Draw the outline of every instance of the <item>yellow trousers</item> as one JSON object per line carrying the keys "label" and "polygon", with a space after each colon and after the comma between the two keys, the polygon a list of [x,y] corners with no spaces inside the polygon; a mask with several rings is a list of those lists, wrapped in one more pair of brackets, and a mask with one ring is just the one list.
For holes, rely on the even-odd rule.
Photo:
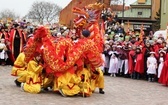
{"label": "yellow trousers", "polygon": [[25,83],[23,87],[24,91],[31,93],[37,94],[38,93],[41,91],[41,84],[38,84],[40,83],[34,84],[30,83],[30,84]]}
{"label": "yellow trousers", "polygon": [[25,83],[26,81],[27,71],[25,70],[23,71],[19,71],[19,74],[17,80],[18,82]]}
{"label": "yellow trousers", "polygon": [[101,69],[97,69],[97,72],[98,70],[99,74],[92,74],[91,78],[92,76],[91,81],[92,92],[93,91],[94,91],[96,87],[101,88],[103,89],[104,87],[104,78],[103,73]]}
{"label": "yellow trousers", "polygon": [[78,84],[80,81],[80,79],[74,74],[72,74],[68,72],[64,74],[59,77],[55,77],[54,82],[54,86],[53,90],[55,91],[62,90],[63,93],[67,96],[72,96],[78,94],[80,92],[80,88],[79,88]]}
{"label": "yellow trousers", "polygon": [[81,81],[79,84],[80,90],[80,94],[84,95],[85,96],[90,96],[92,94],[91,85],[90,76],[91,74],[89,69],[85,68],[82,69],[84,70],[80,70],[77,72],[77,76],[80,77],[83,75],[84,75],[84,81]]}
{"label": "yellow trousers", "polygon": [[61,89],[64,94],[68,96],[73,96],[79,93],[80,91],[80,90],[79,86],[73,83],[70,83],[62,85],[62,88]]}
{"label": "yellow trousers", "polygon": [[44,75],[41,77],[43,78],[42,83],[42,87],[45,88],[46,88],[53,85],[53,79],[54,79],[53,75],[46,75],[48,76]]}
{"label": "yellow trousers", "polygon": [[40,92],[41,90],[41,88],[48,88],[46,87],[50,86],[51,82],[52,84],[53,78],[52,76],[47,76],[49,77],[43,77],[42,83],[38,83],[34,84],[31,82],[28,84],[29,83],[25,83],[23,87],[24,91],[31,93],[35,93],[36,94]]}

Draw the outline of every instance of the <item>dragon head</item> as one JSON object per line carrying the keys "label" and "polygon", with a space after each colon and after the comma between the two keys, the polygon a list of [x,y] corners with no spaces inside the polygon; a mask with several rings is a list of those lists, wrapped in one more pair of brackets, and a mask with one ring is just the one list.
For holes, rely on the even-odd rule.
{"label": "dragon head", "polygon": [[74,19],[74,27],[82,27],[87,23],[91,23],[97,21],[98,21],[99,17],[100,17],[100,13],[103,8],[103,4],[99,3],[94,3],[96,4],[90,4],[87,6],[86,6],[83,8],[74,7],[72,11],[74,14],[78,16],[78,17]]}
{"label": "dragon head", "polygon": [[74,19],[74,27],[81,27],[85,25],[89,17],[89,14],[83,9],[76,7],[74,7],[72,11],[74,14],[78,16],[78,17]]}

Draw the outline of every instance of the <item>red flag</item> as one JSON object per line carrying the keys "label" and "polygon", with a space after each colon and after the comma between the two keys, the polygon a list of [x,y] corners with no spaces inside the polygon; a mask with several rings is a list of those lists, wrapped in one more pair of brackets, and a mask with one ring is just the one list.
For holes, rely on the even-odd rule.
{"label": "red flag", "polygon": [[81,0],[80,2],[79,0],[78,4],[82,4]]}
{"label": "red flag", "polygon": [[140,31],[140,37],[139,35],[140,39],[140,42],[143,41],[144,32],[143,27],[144,29],[143,23],[142,23]]}
{"label": "red flag", "polygon": [[128,25],[127,29],[127,33],[129,36],[130,28],[130,24],[128,19],[127,27]]}
{"label": "red flag", "polygon": [[100,33],[102,38],[103,39],[104,39],[105,31],[105,25],[103,20],[102,20]]}

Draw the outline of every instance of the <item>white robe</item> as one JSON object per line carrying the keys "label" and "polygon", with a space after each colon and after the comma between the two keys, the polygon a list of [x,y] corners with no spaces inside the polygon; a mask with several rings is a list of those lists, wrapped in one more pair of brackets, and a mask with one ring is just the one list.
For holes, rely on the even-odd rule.
{"label": "white robe", "polygon": [[110,50],[109,55],[111,55],[109,67],[109,71],[107,72],[112,73],[117,73],[118,71],[118,59],[115,55],[114,53],[118,53],[115,51],[111,51]]}
{"label": "white robe", "polygon": [[109,56],[105,56],[105,60],[104,65],[105,68],[109,68],[109,63],[110,59]]}
{"label": "white robe", "polygon": [[119,57],[118,60],[118,65],[117,63],[118,67],[118,71],[119,69],[121,70],[117,72],[122,72],[122,69],[124,65],[124,60],[121,60]]}
{"label": "white robe", "polygon": [[158,73],[158,78],[160,78],[160,77],[164,63],[164,60],[162,56],[159,60]]}
{"label": "white robe", "polygon": [[124,68],[124,74],[128,74],[128,59],[123,60],[125,61],[125,68],[124,66],[125,70]]}
{"label": "white robe", "polygon": [[156,74],[157,65],[157,61],[155,57],[148,57],[147,60],[147,66],[148,70],[147,68],[147,74]]}
{"label": "white robe", "polygon": [[105,71],[105,54],[101,54],[102,58],[102,59],[104,62],[102,66],[101,65],[101,69],[104,73]]}
{"label": "white robe", "polygon": [[8,56],[5,50],[3,50],[6,46],[4,43],[0,43],[0,49],[2,49],[2,50],[0,53],[0,59],[7,59],[8,57]]}

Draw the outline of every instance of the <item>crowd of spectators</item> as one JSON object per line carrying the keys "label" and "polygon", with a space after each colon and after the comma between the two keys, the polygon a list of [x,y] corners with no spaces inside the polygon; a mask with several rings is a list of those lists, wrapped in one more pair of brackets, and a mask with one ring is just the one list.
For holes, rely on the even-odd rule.
{"label": "crowd of spectators", "polygon": [[167,59],[167,53],[168,45],[166,41],[167,40],[162,37],[155,37],[149,32],[151,34],[145,34],[143,30],[139,30],[139,32],[134,32],[134,30],[124,30],[124,26],[121,22],[120,24],[116,14],[112,12],[110,8],[103,10],[101,16],[105,24],[105,34],[104,38],[105,40],[104,47],[104,51],[102,55],[105,62],[104,66],[102,68],[103,72],[104,70],[105,75],[109,75],[113,77],[119,76],[128,77],[134,79],[143,79],[147,80],[151,82],[158,81],[161,77],[160,82],[164,84],[166,84],[161,81],[167,79],[162,75],[165,75],[165,71],[163,74],[164,68],[164,63]]}

